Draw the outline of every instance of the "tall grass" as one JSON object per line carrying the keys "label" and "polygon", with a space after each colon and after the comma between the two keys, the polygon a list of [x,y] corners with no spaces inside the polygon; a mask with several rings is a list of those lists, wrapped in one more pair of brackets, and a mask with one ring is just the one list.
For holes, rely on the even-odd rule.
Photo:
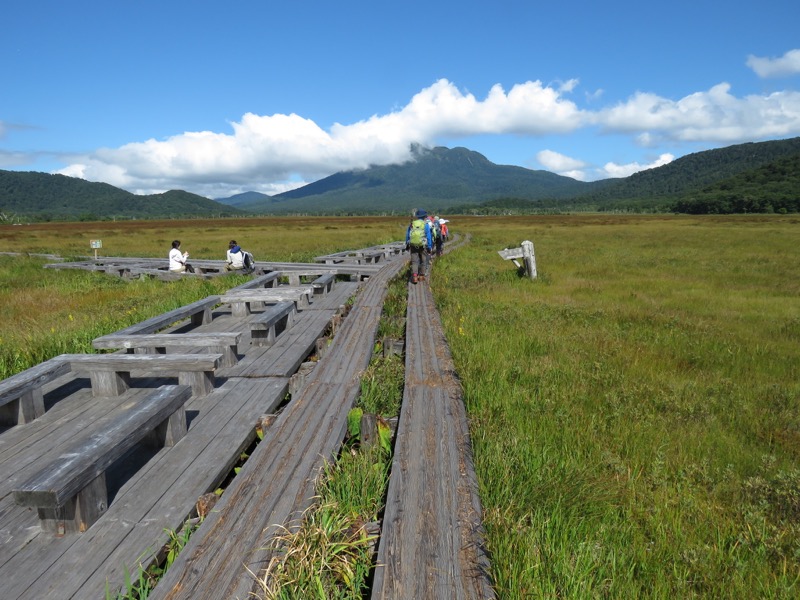
{"label": "tall grass", "polygon": [[313,262],[313,257],[332,252],[369,246],[403,239],[405,224],[402,219],[378,218],[292,218],[258,219],[253,218],[185,221],[129,221],[125,222],[36,224],[27,226],[0,226],[0,250],[24,253],[19,256],[0,256],[0,378],[4,378],[62,353],[92,351],[91,342],[94,338],[212,294],[217,294],[246,280],[236,274],[204,281],[189,277],[170,283],[153,280],[127,281],[100,273],[42,268],[50,259],[26,255],[30,253],[54,254],[69,258],[90,255],[89,241],[93,239],[102,239],[101,256],[132,256],[165,258],[172,239],[180,239],[193,258],[224,260],[228,240],[237,239],[261,261]]}
{"label": "tall grass", "polygon": [[[472,243],[437,260],[432,284],[467,402],[494,581],[500,597],[792,598],[799,596],[800,554],[800,264],[797,259],[798,220],[788,217],[566,217],[454,218],[452,232],[472,232]],[[4,373],[52,354],[84,347],[95,337],[210,293],[203,281],[125,282],[104,275],[41,270],[41,261],[0,258],[0,349]],[[176,236],[197,258],[221,258],[227,238],[236,238],[260,260],[290,260],[403,238],[404,220],[301,220],[146,223],[133,232],[121,224],[81,224],[81,229],[0,228],[0,238],[9,250],[86,254],[89,239],[102,238],[109,254],[160,256]],[[535,243],[539,275],[535,282],[520,277],[495,251],[527,239]]]}
{"label": "tall grass", "polygon": [[[361,444],[359,418],[365,411],[387,419],[398,416],[404,387],[404,366],[402,357],[393,354],[385,357],[377,344],[366,373],[362,374],[360,395],[351,414],[355,422],[336,461],[325,465],[317,484],[317,501],[303,516],[301,521],[275,537],[272,544],[274,554],[266,569],[255,577],[259,592],[257,597],[268,599],[326,599],[359,600],[367,595],[369,578],[374,566],[374,549],[377,538],[369,531],[377,528],[377,521],[384,508],[391,458],[388,425],[383,421],[379,426],[379,439],[372,445]],[[402,339],[405,330],[396,330],[401,315],[405,314],[407,295],[407,273],[390,281],[378,331],[390,332]]]}
{"label": "tall grass", "polygon": [[234,275],[207,280],[191,278],[169,283],[149,279],[126,281],[114,276],[77,270],[43,269],[44,260],[36,258],[0,256],[0,378],[4,378],[62,353],[93,352],[91,342],[95,338],[209,295],[218,294],[246,280],[242,276]]}
{"label": "tall grass", "polygon": [[[795,219],[729,219],[547,217],[511,220],[470,220],[459,224],[473,233],[473,243],[439,260],[433,286],[465,392],[495,582],[500,597],[794,597],[800,592],[800,469],[800,402],[798,326],[800,315],[800,269],[795,252],[798,224]],[[502,261],[495,251],[526,239],[534,240],[540,277],[535,281],[518,277],[512,264]]]}

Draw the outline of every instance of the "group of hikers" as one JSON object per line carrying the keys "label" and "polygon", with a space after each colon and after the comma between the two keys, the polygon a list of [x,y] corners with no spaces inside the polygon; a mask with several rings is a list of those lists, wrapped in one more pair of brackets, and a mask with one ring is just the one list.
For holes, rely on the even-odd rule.
{"label": "group of hikers", "polygon": [[415,284],[426,279],[432,257],[441,256],[443,246],[449,235],[446,219],[442,219],[438,216],[430,216],[424,209],[413,209],[412,218],[406,233],[406,248],[411,254],[411,283]]}
{"label": "group of hikers", "polygon": [[[411,256],[411,283],[415,284],[426,279],[432,257],[439,257],[449,234],[447,225],[448,221],[438,216],[430,216],[424,209],[412,209],[412,218],[406,233],[405,245]],[[226,254],[225,271],[239,271],[245,273],[251,273],[254,269],[254,261],[253,256],[250,252],[243,250],[236,240],[230,240]],[[181,240],[174,240],[169,255],[169,271],[179,273],[194,273],[195,269],[188,261],[189,253],[181,251]]]}
{"label": "group of hikers", "polygon": [[[254,269],[254,259],[252,254],[248,251],[243,250],[236,240],[230,240],[226,254],[226,262],[225,267],[226,271],[240,271],[246,274],[251,273]],[[174,240],[168,256],[169,260],[169,271],[179,273],[187,272],[194,273],[195,271],[191,264],[188,263],[189,252],[181,252],[181,244],[180,240]]]}

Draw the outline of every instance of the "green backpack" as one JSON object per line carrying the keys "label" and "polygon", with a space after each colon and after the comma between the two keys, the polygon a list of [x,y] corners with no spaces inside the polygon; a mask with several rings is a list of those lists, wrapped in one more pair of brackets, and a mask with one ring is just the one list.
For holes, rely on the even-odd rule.
{"label": "green backpack", "polygon": [[427,245],[427,241],[425,233],[425,221],[421,219],[415,219],[411,224],[411,229],[409,237],[409,245],[417,247],[423,247]]}

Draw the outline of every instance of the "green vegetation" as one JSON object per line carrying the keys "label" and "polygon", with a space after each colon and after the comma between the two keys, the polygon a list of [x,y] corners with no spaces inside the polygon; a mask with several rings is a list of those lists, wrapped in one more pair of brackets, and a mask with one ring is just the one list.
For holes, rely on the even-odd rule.
{"label": "green vegetation", "polygon": [[[454,218],[451,232],[472,234],[472,242],[438,260],[431,280],[465,395],[494,581],[500,598],[573,597],[646,598],[795,598],[800,584],[800,269],[796,256],[798,218],[778,215],[725,217],[576,215],[503,218]],[[95,336],[149,316],[207,293],[200,282],[125,282],[99,274],[44,270],[39,259],[0,258],[0,351],[37,362],[49,352],[77,352]],[[403,236],[405,219],[310,219],[261,222],[263,257],[307,256],[368,245],[388,235]],[[239,237],[215,221],[155,225],[147,230],[114,230],[114,245],[161,256],[165,239],[180,237],[212,258],[219,257],[220,239]],[[344,498],[356,498],[362,489],[378,489],[384,474],[375,457],[343,451],[342,460],[369,465],[335,482],[337,512],[326,509],[313,518],[319,527],[354,513]],[[390,416],[402,379],[398,357],[382,358],[376,347],[376,359],[362,382],[361,409]],[[27,230],[8,247],[56,252],[75,243],[61,229],[0,227],[0,237]],[[540,274],[536,282],[524,278],[496,250],[533,240]],[[349,553],[369,537],[359,525],[374,520],[375,493],[347,537],[338,537],[325,556]],[[396,321],[381,323],[381,335],[393,336],[400,324],[402,283],[386,303]],[[339,570],[343,597],[366,570],[358,560]],[[94,328],[104,314],[115,321]],[[89,229],[84,238],[108,236]]]}
{"label": "green vegetation", "polygon": [[241,210],[180,190],[172,190],[161,194],[137,195],[104,183],[91,182],[77,178],[43,173],[6,171],[0,169],[0,210],[5,220],[14,222],[15,217],[23,216],[25,221],[87,221],[141,218],[181,218],[242,215]]}
{"label": "green vegetation", "polygon": [[131,576],[126,568],[126,575],[123,589],[113,592],[107,583],[105,596],[107,600],[145,600],[158,582],[172,565],[179,554],[187,544],[191,536],[201,524],[202,519],[196,518],[186,521],[179,532],[167,531],[169,540],[160,553],[163,557],[159,563],[148,566],[139,565],[135,576]]}
{"label": "green vegetation", "polygon": [[[576,597],[645,598],[796,598],[800,589],[800,343],[800,266],[795,259],[798,219],[765,218],[682,218],[541,217],[499,220],[452,224],[473,231],[473,242],[439,261],[433,284],[467,403],[494,580],[501,598]],[[520,278],[511,264],[500,259],[495,250],[534,240],[539,274],[537,281]]]}
{"label": "green vegetation", "polygon": [[705,188],[686,198],[675,203],[672,208],[674,212],[697,214],[775,213],[783,214],[800,212],[800,153],[793,156],[777,160],[759,168],[750,170]]}
{"label": "green vegetation", "polygon": [[219,294],[247,279],[242,276],[234,275],[206,280],[191,278],[171,283],[148,279],[129,281],[99,273],[86,271],[43,269],[44,259],[0,256],[0,378],[4,378],[63,353],[93,352],[92,339],[213,294]]}
{"label": "green vegetation", "polygon": [[[383,356],[381,345],[377,345],[369,366],[361,380],[361,393],[354,408],[348,416],[348,434],[337,460],[326,465],[317,485],[318,501],[304,514],[300,523],[285,529],[285,533],[275,538],[273,557],[265,571],[256,578],[261,597],[268,599],[305,599],[309,598],[359,600],[368,592],[368,580],[374,566],[374,548],[377,541],[376,535],[369,532],[371,524],[376,524],[383,509],[391,461],[391,433],[386,419],[398,416],[404,387],[404,360],[396,355]],[[407,273],[390,282],[379,330],[395,330],[399,319],[405,315],[407,292]],[[365,411],[378,416],[378,438],[373,445],[363,445],[361,437],[360,420]]]}

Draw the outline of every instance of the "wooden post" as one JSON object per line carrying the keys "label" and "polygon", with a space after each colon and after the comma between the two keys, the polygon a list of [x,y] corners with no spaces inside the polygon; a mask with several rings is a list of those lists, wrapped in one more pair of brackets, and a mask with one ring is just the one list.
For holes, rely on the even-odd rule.
{"label": "wooden post", "polygon": [[[532,279],[536,279],[537,273],[533,243],[530,241],[523,241],[521,247],[501,250],[497,252],[504,260],[511,260],[519,269],[524,268],[525,273]],[[522,259],[523,265],[517,260]]]}
{"label": "wooden post", "polygon": [[529,241],[523,241],[521,245],[526,272],[531,279],[535,279],[537,275],[536,265],[533,242]]}

